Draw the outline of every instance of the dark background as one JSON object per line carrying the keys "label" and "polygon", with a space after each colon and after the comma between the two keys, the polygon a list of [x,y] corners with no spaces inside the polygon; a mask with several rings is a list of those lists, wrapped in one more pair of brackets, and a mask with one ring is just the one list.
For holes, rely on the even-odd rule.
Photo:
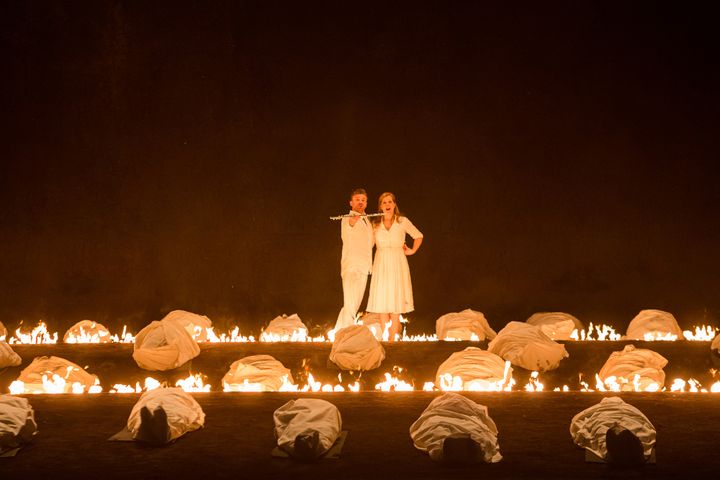
{"label": "dark background", "polygon": [[0,174],[0,320],[10,327],[43,318],[59,331],[84,318],[102,321],[114,331],[125,323],[135,329],[177,307],[210,316],[220,328],[238,323],[244,333],[256,332],[277,314],[297,312],[309,326],[333,325],[341,304],[339,224],[327,218],[346,211],[348,191],[360,185],[369,191],[371,212],[381,191],[396,192],[400,208],[426,236],[422,248],[410,261],[415,297],[410,333],[432,332],[438,315],[470,307],[484,312],[495,329],[540,310],[558,310],[623,329],[640,308],[660,308],[674,313],[684,328],[720,317],[720,233],[716,168],[718,105],[716,12],[696,4],[645,2],[388,2],[138,2],[97,0],[82,2],[5,2],[1,8],[3,134]]}

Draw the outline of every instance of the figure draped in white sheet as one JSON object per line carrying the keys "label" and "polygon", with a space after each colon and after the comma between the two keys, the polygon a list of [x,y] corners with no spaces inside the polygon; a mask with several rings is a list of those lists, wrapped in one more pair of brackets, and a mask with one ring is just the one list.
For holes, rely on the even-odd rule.
{"label": "figure draped in white sheet", "polygon": [[26,398],[0,394],[0,455],[20,447],[25,444],[30,442],[37,431],[37,426],[34,415],[34,410]]}
{"label": "figure draped in white sheet", "polygon": [[496,463],[502,459],[497,439],[498,431],[494,422],[489,416],[487,407],[476,403],[462,395],[451,392],[447,392],[432,401],[410,428],[410,435],[416,448],[428,453],[432,460],[450,463],[470,463],[477,462]]}
{"label": "figure draped in white sheet", "polygon": [[[372,276],[367,311],[375,313],[380,313],[382,324],[387,324],[388,320],[392,321],[389,331],[389,341],[393,342],[396,335],[400,333],[399,314],[414,311],[412,288],[409,266],[406,257],[416,253],[423,241],[423,235],[412,223],[407,217],[401,216],[394,194],[387,192],[380,195],[378,209],[384,215],[374,222],[374,230],[376,250],[372,271]],[[408,247],[405,243],[406,234],[414,239],[412,248]]]}
{"label": "figure draped in white sheet", "polygon": [[199,429],[204,426],[205,415],[201,407],[191,395],[180,388],[157,388],[143,393],[133,408],[127,422],[127,428],[132,434],[134,440],[156,445],[161,445],[175,440],[188,432]]}
{"label": "figure draped in white sheet", "polygon": [[333,404],[322,399],[303,398],[289,401],[275,411],[273,415],[278,447],[286,451],[295,458],[308,461],[313,460],[329,451],[341,433],[342,423],[340,412]]}
{"label": "figure draped in white sheet", "polygon": [[363,216],[367,205],[367,195],[364,189],[356,189],[351,193],[350,202],[350,216],[342,219],[341,224],[341,236],[343,243],[341,262],[341,275],[343,287],[343,306],[336,322],[335,331],[355,324],[355,318],[360,307],[366,288],[368,275],[372,267],[372,250],[374,241],[372,225],[368,218]]}
{"label": "figure draped in white sheet", "polygon": [[651,456],[656,440],[656,429],[645,415],[635,407],[626,403],[619,397],[605,397],[601,402],[586,409],[574,416],[570,425],[570,433],[575,444],[592,452],[597,456],[611,463],[628,466],[642,464]]}

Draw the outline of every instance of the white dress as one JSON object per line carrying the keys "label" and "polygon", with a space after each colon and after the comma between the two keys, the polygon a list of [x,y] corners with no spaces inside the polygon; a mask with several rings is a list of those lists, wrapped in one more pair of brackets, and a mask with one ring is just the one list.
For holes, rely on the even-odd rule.
{"label": "white dress", "polygon": [[405,242],[406,235],[410,235],[413,239],[422,238],[422,233],[405,217],[400,217],[392,225],[390,229],[386,229],[382,221],[374,230],[376,250],[372,271],[372,276],[367,311],[378,313],[406,313],[414,310],[414,306],[410,273],[408,262],[403,249]]}

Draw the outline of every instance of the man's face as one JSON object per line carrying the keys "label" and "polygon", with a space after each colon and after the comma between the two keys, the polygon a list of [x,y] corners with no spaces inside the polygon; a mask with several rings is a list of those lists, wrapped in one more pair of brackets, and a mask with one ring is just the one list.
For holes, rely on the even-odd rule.
{"label": "man's face", "polygon": [[364,214],[367,204],[367,199],[366,195],[361,194],[353,195],[349,203],[352,210],[360,214]]}

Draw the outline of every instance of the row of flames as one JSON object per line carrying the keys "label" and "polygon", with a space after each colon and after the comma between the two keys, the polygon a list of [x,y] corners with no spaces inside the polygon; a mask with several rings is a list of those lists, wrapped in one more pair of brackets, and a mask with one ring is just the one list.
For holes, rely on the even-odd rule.
{"label": "row of flames", "polygon": [[[581,392],[677,392],[720,393],[720,381],[716,381],[709,389],[703,388],[698,380],[691,378],[687,380],[679,378],[674,379],[669,389],[652,382],[641,381],[638,375],[631,379],[608,377],[603,381],[596,373],[594,389],[580,377]],[[509,362],[506,362],[504,377],[496,381],[479,380],[464,382],[461,378],[447,374],[439,377],[439,384],[425,381],[421,391],[463,391],[486,392],[506,392],[515,391],[516,382],[510,373]],[[67,379],[57,374],[42,376],[42,384],[27,385],[21,381],[13,381],[9,388],[11,394],[81,394],[85,393],[94,394],[103,392],[98,380],[89,388],[77,382],[70,384]],[[343,387],[341,373],[336,384],[326,384],[316,380],[310,372],[304,385],[298,385],[290,382],[287,375],[282,378],[282,385],[276,390],[280,392],[360,392],[360,385],[358,381]],[[414,384],[401,379],[403,368],[394,367],[393,372],[384,373],[385,380],[375,385],[375,391],[391,392],[416,391]],[[204,381],[208,377],[198,372],[178,381],[174,385],[188,392],[210,392],[212,386]],[[147,377],[141,386],[140,381],[133,385],[115,384],[108,393],[139,393],[166,386],[152,377]],[[268,390],[262,383],[251,383],[246,380],[241,384],[223,384],[224,392],[262,392]],[[518,391],[541,392],[545,389],[538,372],[532,371],[527,383]],[[553,392],[570,392],[570,387],[566,386],[553,388]]]}
{"label": "row of flames", "polygon": [[[325,335],[309,337],[306,330],[298,330],[288,335],[280,335],[263,332],[257,341],[253,335],[247,336],[241,334],[237,326],[226,333],[216,333],[213,327],[203,329],[197,326],[193,336],[198,342],[219,343],[288,342],[305,342],[320,343],[333,341],[335,332],[331,330]],[[11,344],[58,344],[58,332],[50,333],[45,323],[41,321],[29,332],[23,332],[19,327],[7,341],[4,336],[0,336],[0,341],[5,340]],[[135,339],[134,335],[127,331],[127,327],[123,326],[123,331],[119,334],[86,333],[81,327],[78,335],[70,333],[64,343],[75,344],[123,343],[134,343]],[[608,325],[594,325],[590,323],[587,330],[574,330],[569,337],[576,341],[616,341],[621,340],[621,335]],[[695,341],[711,341],[719,330],[710,325],[697,326],[690,330],[683,331],[684,340]],[[437,335],[414,335],[408,336],[404,330],[402,336],[396,340],[404,342],[433,342],[438,341]],[[645,334],[644,341],[674,341],[678,339],[676,335]],[[388,341],[388,330],[386,327],[382,337],[383,341]],[[479,337],[473,333],[469,341],[480,341]],[[443,341],[457,341],[462,339],[447,337]],[[368,327],[374,331],[375,325]]]}

